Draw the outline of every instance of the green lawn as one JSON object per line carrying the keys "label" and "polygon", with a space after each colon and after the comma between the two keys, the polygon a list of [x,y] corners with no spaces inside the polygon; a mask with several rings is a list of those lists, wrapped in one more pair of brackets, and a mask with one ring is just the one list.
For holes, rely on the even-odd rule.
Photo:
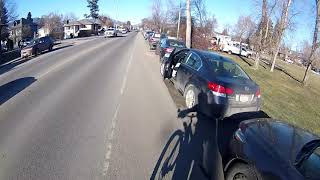
{"label": "green lawn", "polygon": [[[231,58],[243,67],[243,68],[250,76],[253,79],[258,83],[261,89],[262,97],[262,110],[273,118],[289,122],[303,128],[320,135],[320,76],[310,72],[308,83],[306,87],[303,86],[298,82],[283,72],[276,70],[272,73],[270,73],[270,67],[262,62],[261,63],[264,67],[260,66],[259,70],[255,70],[246,63],[240,58],[238,56],[223,54],[223,55]],[[280,60],[276,63],[297,79],[302,80],[304,72],[304,68],[296,65],[286,63]],[[255,61],[244,58],[253,65]]]}

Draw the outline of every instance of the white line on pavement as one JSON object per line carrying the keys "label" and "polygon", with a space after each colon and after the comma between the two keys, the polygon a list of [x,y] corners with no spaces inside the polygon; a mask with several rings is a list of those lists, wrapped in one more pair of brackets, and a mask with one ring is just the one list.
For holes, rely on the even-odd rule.
{"label": "white line on pavement", "polygon": [[133,57],[133,54],[135,50],[136,44],[135,46],[135,42],[134,45],[131,51],[131,52],[128,64],[127,65],[125,74],[121,89],[121,95],[123,95],[126,85],[128,73],[130,68]]}
{"label": "white line on pavement", "polygon": [[112,124],[110,134],[108,136],[107,148],[106,148],[107,150],[105,155],[103,174],[103,176],[106,176],[107,174],[110,162],[111,155],[112,151],[112,142],[114,135],[114,133],[116,125],[116,121],[118,113],[120,108],[120,104],[118,104],[118,105],[115,112],[111,122]]}
{"label": "white line on pavement", "polygon": [[[116,121],[120,107],[120,103],[121,105],[120,101],[119,104],[118,104],[115,112],[111,122],[111,130],[108,136],[107,141],[107,145],[104,163],[103,168],[103,176],[107,176],[108,171],[110,163],[111,156],[112,150],[112,142],[114,137],[116,126]],[[136,45],[134,40],[134,44],[132,49],[131,52],[128,64],[127,64],[125,73],[121,88],[121,91],[120,100],[123,95],[126,87],[127,78],[131,64],[132,60],[133,60],[133,56],[135,49]]]}

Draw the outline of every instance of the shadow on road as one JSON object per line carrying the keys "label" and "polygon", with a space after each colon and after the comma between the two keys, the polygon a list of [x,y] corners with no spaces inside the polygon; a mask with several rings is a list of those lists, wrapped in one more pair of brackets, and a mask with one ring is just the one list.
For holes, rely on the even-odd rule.
{"label": "shadow on road", "polygon": [[26,88],[36,81],[37,80],[33,77],[25,77],[23,78],[17,79],[15,80],[0,86],[0,105],[1,105],[13,97]]}
{"label": "shadow on road", "polygon": [[[227,163],[223,161],[225,156],[227,156],[229,142],[233,136],[233,132],[238,128],[239,123],[245,120],[259,118],[270,118],[267,114],[262,111],[242,113],[236,114],[222,120],[211,118],[199,112],[199,107],[206,106],[200,101],[206,93],[200,93],[199,98],[199,105],[191,109],[179,110],[177,116],[183,125],[183,129],[178,129],[171,135],[163,149],[157,162],[150,178],[151,180],[156,179],[194,179],[198,180],[205,179],[224,179],[224,174],[223,167]],[[172,94],[172,84],[166,82],[170,93],[175,102],[181,103],[182,96],[177,94]],[[177,107],[181,107],[180,103]]]}
{"label": "shadow on road", "polygon": [[9,71],[15,67],[19,65],[28,61],[30,59],[23,59],[19,58],[15,60],[1,66],[0,67],[0,75],[5,73]]}
{"label": "shadow on road", "polygon": [[[4,73],[8,72],[13,69],[17,66],[26,62],[27,62],[33,58],[34,57],[30,57],[26,58],[19,58],[8,63],[0,66],[0,75],[4,74]],[[66,48],[73,46],[74,45],[64,45],[66,46],[62,46],[55,48],[51,51],[44,51],[42,54],[48,53],[60,50]]]}

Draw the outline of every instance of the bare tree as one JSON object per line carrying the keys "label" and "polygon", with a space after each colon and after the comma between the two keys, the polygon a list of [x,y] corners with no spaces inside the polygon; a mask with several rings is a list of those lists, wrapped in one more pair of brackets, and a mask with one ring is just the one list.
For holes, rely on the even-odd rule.
{"label": "bare tree", "polygon": [[283,0],[281,8],[281,16],[279,21],[279,25],[277,29],[276,28],[275,44],[274,51],[274,55],[270,72],[273,72],[278,54],[280,48],[280,44],[283,37],[285,31],[288,26],[289,22],[288,20],[289,14],[289,10],[292,3],[292,0]]}
{"label": "bare tree", "polygon": [[109,27],[113,27],[114,25],[113,21],[109,16],[105,15],[100,15],[99,18],[102,23],[103,26]]}
{"label": "bare tree", "polygon": [[40,26],[41,26],[47,30],[49,35],[53,37],[54,38],[62,38],[63,36],[63,16],[60,14],[54,13],[50,13],[47,15],[45,15],[41,17]]}
{"label": "bare tree", "polygon": [[63,18],[63,22],[66,23],[67,23],[67,21],[71,22],[69,21],[75,21],[79,19],[75,14],[71,12],[72,13],[68,13],[64,14]]}
{"label": "bare tree", "polygon": [[190,0],[187,0],[186,3],[186,13],[187,17],[186,26],[186,47],[191,48],[191,20],[192,22],[191,17],[191,15]]}
{"label": "bare tree", "polygon": [[257,4],[261,7],[261,16],[260,21],[258,25],[256,33],[252,36],[250,40],[250,44],[253,45],[256,52],[255,61],[255,69],[258,69],[259,67],[260,58],[262,53],[271,46],[273,29],[271,17],[275,10],[276,5],[279,0],[270,0],[269,2],[266,0],[262,0],[262,1],[261,5],[259,0]]}
{"label": "bare tree", "polygon": [[[254,22],[251,18],[250,16],[240,16],[238,19],[238,20],[233,29],[234,35],[235,38],[240,41],[240,45],[241,47],[241,43],[245,40],[245,41],[249,41],[249,39],[253,34],[255,32],[256,26]],[[240,55],[241,53],[241,49],[243,48],[240,48]]]}
{"label": "bare tree", "polygon": [[315,0],[316,4],[316,13],[315,24],[313,36],[312,46],[307,60],[308,62],[307,67],[304,74],[303,80],[303,84],[306,84],[306,82],[308,78],[308,71],[310,70],[312,63],[314,60],[313,56],[314,56],[315,53],[319,46],[320,41],[319,39],[320,21],[320,4],[319,0]]}
{"label": "bare tree", "polygon": [[162,14],[163,10],[161,5],[161,0],[153,0],[152,11],[152,18],[154,25],[157,29],[157,30],[161,32],[163,27],[163,19]]}

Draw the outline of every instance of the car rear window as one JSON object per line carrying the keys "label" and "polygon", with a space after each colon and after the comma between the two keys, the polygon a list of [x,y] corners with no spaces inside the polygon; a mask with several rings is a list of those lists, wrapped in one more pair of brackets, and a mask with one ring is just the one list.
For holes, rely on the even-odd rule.
{"label": "car rear window", "polygon": [[246,73],[242,70],[240,66],[235,63],[227,61],[224,61],[212,59],[208,59],[208,60],[210,68],[217,76],[230,78],[237,79],[250,79]]}
{"label": "car rear window", "polygon": [[168,40],[168,42],[169,46],[173,47],[177,47],[181,48],[185,47],[185,46],[184,42],[173,40]]}

